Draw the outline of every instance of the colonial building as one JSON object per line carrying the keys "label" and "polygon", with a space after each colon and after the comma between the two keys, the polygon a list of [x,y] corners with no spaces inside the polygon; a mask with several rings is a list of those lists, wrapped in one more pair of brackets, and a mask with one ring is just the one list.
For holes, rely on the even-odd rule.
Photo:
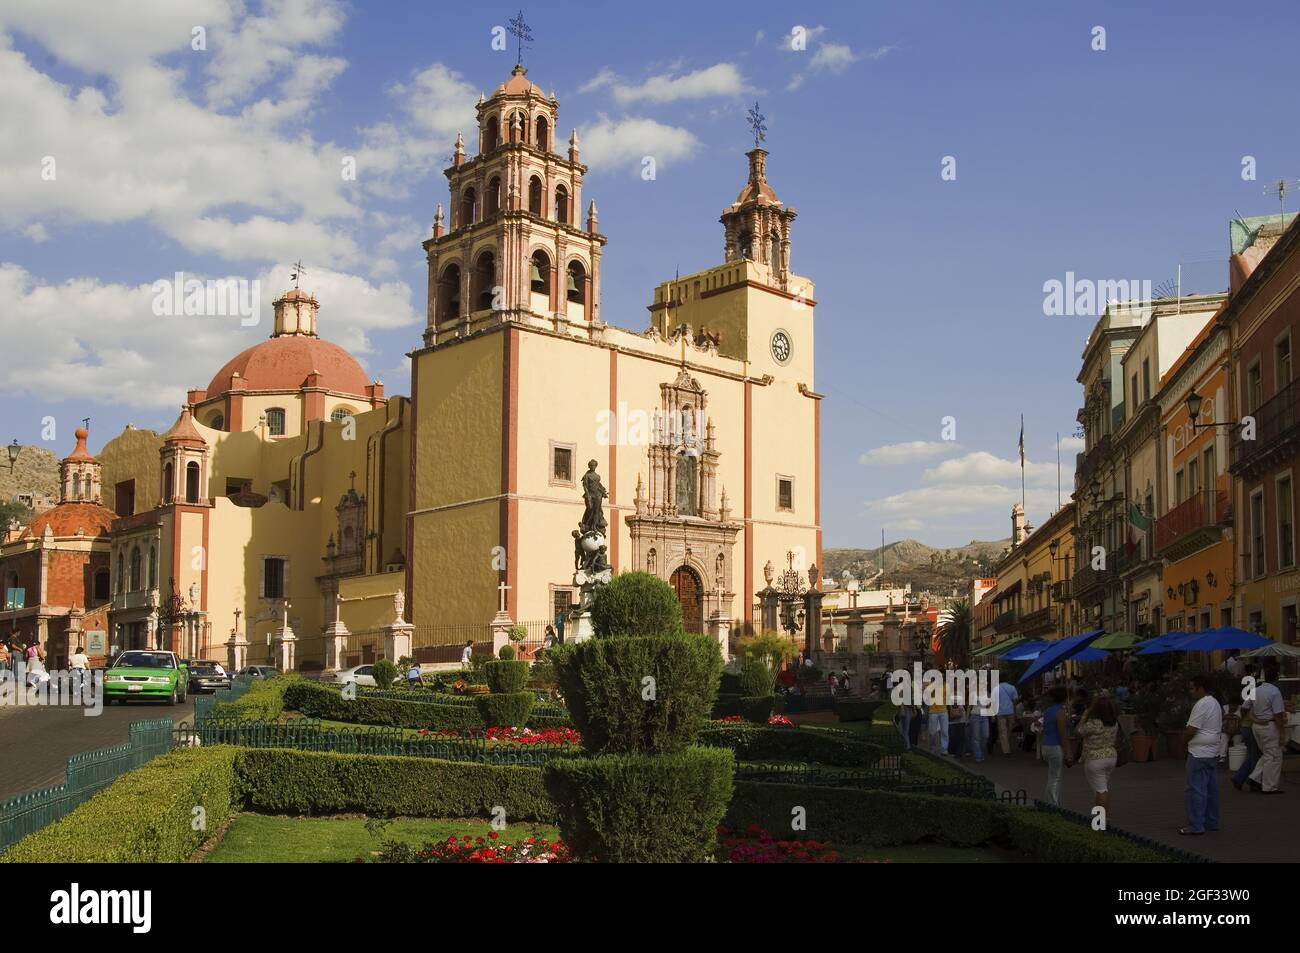
{"label": "colonial building", "polygon": [[1070,502],[1055,512],[1038,529],[1026,524],[1022,504],[1013,504],[1011,545],[996,563],[996,587],[984,588],[978,614],[983,637],[977,648],[985,649],[1019,639],[1051,640],[1074,632],[1070,584],[1074,555],[1075,504]]}

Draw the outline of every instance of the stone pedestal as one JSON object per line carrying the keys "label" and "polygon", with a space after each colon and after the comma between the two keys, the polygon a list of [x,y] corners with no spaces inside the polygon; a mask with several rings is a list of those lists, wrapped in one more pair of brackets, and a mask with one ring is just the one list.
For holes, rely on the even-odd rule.
{"label": "stone pedestal", "polygon": [[733,620],[720,611],[713,613],[708,622],[709,634],[717,641],[725,663],[731,659],[730,648],[730,632]]}
{"label": "stone pedestal", "polygon": [[766,632],[775,632],[780,630],[781,626],[779,615],[779,593],[769,586],[769,587],[757,593],[761,606],[761,622],[762,630]]}
{"label": "stone pedestal", "polygon": [[856,612],[847,619],[846,625],[847,633],[847,648],[850,653],[862,653],[864,649],[864,637],[865,621],[863,616],[860,612]]}
{"label": "stone pedestal", "polygon": [[278,669],[286,673],[294,670],[296,662],[296,646],[297,638],[290,626],[283,625],[274,630],[273,643],[273,658]]}
{"label": "stone pedestal", "polygon": [[324,649],[324,669],[328,671],[337,671],[343,669],[349,632],[344,624],[340,621],[325,626],[323,631]]}
{"label": "stone pedestal", "polygon": [[415,627],[410,622],[393,622],[384,628],[384,657],[396,664],[400,659],[412,656],[412,638]]}
{"label": "stone pedestal", "polygon": [[[804,594],[805,626],[806,645],[810,652],[816,649],[821,639],[822,619],[821,607],[824,593],[815,589],[810,589]],[[826,647],[826,651],[831,651],[833,647],[833,641]]]}
{"label": "stone pedestal", "polygon": [[226,641],[228,670],[232,675],[247,665],[248,649],[249,643],[238,631],[232,631],[231,637]]}
{"label": "stone pedestal", "polygon": [[499,657],[499,651],[504,646],[510,644],[509,633],[514,623],[509,614],[503,611],[498,611],[491,621],[490,625],[492,633],[492,653],[494,658]]}
{"label": "stone pedestal", "polygon": [[580,642],[594,637],[594,628],[589,611],[582,611],[571,616],[569,632],[565,640]]}

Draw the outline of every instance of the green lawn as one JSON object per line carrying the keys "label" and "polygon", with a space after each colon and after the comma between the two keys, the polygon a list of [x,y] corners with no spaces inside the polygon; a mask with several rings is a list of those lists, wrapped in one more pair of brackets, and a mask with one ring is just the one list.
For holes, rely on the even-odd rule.
{"label": "green lawn", "polygon": [[[417,846],[429,841],[444,841],[450,836],[486,836],[491,829],[489,821],[472,819],[454,820],[411,818],[394,819],[378,838],[367,831],[365,817],[332,818],[271,816],[247,813],[236,818],[215,850],[207,856],[206,862],[221,863],[278,862],[349,862],[378,850],[381,840],[399,840]],[[555,828],[519,824],[500,831],[503,842],[511,842],[535,834],[556,838],[559,834]]]}

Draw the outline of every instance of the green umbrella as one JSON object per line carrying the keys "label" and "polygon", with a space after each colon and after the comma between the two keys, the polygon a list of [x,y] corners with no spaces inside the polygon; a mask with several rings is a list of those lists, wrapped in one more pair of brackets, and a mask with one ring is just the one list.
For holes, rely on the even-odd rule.
{"label": "green umbrella", "polygon": [[1003,654],[1007,651],[1028,641],[1026,637],[1015,637],[985,648],[973,654],[976,656],[984,656],[988,657],[999,656]]}
{"label": "green umbrella", "polygon": [[1090,645],[1091,647],[1111,651],[1125,650],[1130,649],[1141,640],[1135,633],[1124,631],[1105,634]]}

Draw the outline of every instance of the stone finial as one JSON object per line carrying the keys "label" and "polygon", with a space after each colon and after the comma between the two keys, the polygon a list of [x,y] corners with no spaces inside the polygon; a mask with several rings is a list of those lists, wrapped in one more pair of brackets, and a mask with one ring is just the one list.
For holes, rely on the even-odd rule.
{"label": "stone finial", "polygon": [[462,133],[458,132],[455,145],[454,162],[454,166],[459,167],[464,163],[465,157],[464,137]]}
{"label": "stone finial", "polygon": [[593,233],[596,231],[598,220],[596,205],[594,199],[590,201],[587,217],[587,230]]}
{"label": "stone finial", "polygon": [[445,231],[443,206],[439,203],[436,208],[433,227],[433,233],[435,238],[441,238]]}
{"label": "stone finial", "polygon": [[772,586],[774,579],[774,567],[770,559],[765,564],[763,568],[763,573],[766,584],[769,588]]}
{"label": "stone finial", "polygon": [[579,141],[577,131],[575,127],[571,132],[569,143],[569,158],[571,162],[577,163],[579,160]]}

